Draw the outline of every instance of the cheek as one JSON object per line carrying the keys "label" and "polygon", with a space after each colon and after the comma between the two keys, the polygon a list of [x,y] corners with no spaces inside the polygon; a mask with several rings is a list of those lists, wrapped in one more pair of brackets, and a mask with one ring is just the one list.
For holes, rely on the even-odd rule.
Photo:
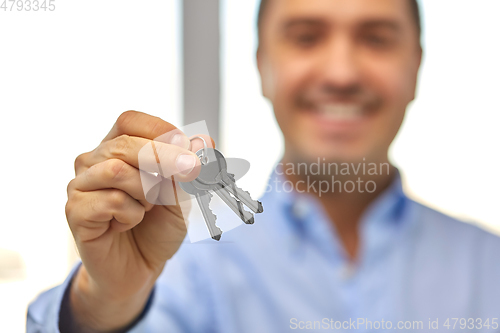
{"label": "cheek", "polygon": [[290,59],[276,58],[269,68],[269,73],[266,84],[270,93],[269,98],[273,103],[277,112],[282,112],[287,113],[293,106],[293,104],[298,93],[307,80],[310,69],[310,65],[307,61],[303,61]]}
{"label": "cheek", "polygon": [[413,99],[415,88],[415,80],[416,80],[408,67],[401,64],[388,63],[384,65],[378,63],[377,66],[372,66],[371,76],[373,80],[372,84],[377,90],[383,99],[385,106],[393,112],[404,112],[407,104]]}
{"label": "cheek", "polygon": [[383,104],[380,116],[375,120],[378,124],[373,127],[374,133],[379,139],[379,143],[383,149],[391,143],[399,130],[404,118],[407,105],[414,98],[415,84],[415,78],[408,66],[392,62],[382,65],[379,63],[373,67],[371,87],[374,87],[379,95],[383,100]]}
{"label": "cheek", "polygon": [[282,59],[274,64],[272,76],[273,79],[271,89],[274,93],[271,101],[273,105],[275,116],[278,124],[287,139],[292,139],[299,135],[302,130],[306,130],[303,125],[300,125],[300,117],[297,111],[297,107],[296,102],[298,94],[303,90],[303,87],[307,86],[308,79],[311,74],[310,63],[303,61],[287,59]]}

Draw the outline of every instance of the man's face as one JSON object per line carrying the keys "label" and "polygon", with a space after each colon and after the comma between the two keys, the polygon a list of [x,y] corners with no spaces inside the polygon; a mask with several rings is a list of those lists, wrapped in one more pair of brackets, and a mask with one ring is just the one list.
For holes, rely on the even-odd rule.
{"label": "man's face", "polygon": [[400,0],[271,0],[262,23],[260,45],[257,55],[258,66],[261,76],[263,93],[273,104],[276,117],[285,139],[286,154],[293,159],[316,161],[318,157],[340,162],[359,161],[366,157],[366,162],[385,161],[388,149],[402,122],[407,104],[413,100],[421,56],[416,25],[411,14],[409,2]]}

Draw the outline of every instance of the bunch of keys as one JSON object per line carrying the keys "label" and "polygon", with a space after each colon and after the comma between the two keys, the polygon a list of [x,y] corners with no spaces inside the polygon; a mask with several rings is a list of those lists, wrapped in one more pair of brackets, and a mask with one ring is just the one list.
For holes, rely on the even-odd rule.
{"label": "bunch of keys", "polygon": [[[213,148],[208,148],[205,140],[201,137],[195,137],[190,140],[200,139],[204,142],[204,147],[195,153],[200,158],[201,168],[199,176],[191,182],[183,182],[179,183],[180,187],[186,192],[195,196],[204,218],[211,237],[213,239],[219,241],[221,237],[222,231],[216,224],[216,217],[209,207],[212,196],[211,192],[215,192],[241,219],[246,224],[254,224],[254,213],[263,213],[263,207],[261,202],[252,199],[249,193],[237,187],[235,181],[234,175],[227,172],[227,164],[223,155],[217,150]],[[253,213],[247,212],[243,207],[244,203]]]}

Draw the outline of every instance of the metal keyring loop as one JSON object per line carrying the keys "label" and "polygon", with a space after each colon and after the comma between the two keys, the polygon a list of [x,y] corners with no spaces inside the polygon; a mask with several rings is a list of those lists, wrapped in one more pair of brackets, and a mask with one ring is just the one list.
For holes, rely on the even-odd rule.
{"label": "metal keyring loop", "polygon": [[205,139],[199,136],[195,136],[190,138],[190,141],[192,141],[196,139],[200,139],[203,141],[204,147],[202,153],[200,157],[200,162],[204,165],[208,163],[208,147],[206,142]]}

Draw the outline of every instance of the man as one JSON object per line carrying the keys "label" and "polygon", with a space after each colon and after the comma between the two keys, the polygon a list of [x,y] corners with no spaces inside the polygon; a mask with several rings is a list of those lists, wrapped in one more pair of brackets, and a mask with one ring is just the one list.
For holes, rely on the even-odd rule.
{"label": "man", "polygon": [[[181,244],[187,232],[179,206],[152,205],[174,184],[167,182],[147,199],[142,191],[138,159],[140,149],[165,132],[162,142],[153,142],[162,166],[181,181],[190,181],[198,176],[200,163],[193,153],[201,147],[194,141],[190,151],[189,139],[166,121],[133,111],[123,114],[98,148],[76,158],[76,177],[68,186],[67,218],[83,261],[62,285],[43,294],[28,308],[28,332],[278,332],[301,329],[444,331],[462,329],[490,332],[499,331],[500,297],[500,263],[495,259],[500,250],[500,239],[474,226],[465,224],[411,201],[402,193],[399,172],[388,162],[388,148],[399,129],[409,102],[413,100],[421,56],[419,15],[415,0],[265,0],[261,5],[257,59],[264,95],[271,101],[285,140],[285,152],[269,183],[269,189],[261,199],[265,209],[252,226],[237,228],[223,235],[224,243],[200,245]],[[285,191],[285,184],[291,184],[293,191]],[[218,219],[232,218],[221,214]]]}

